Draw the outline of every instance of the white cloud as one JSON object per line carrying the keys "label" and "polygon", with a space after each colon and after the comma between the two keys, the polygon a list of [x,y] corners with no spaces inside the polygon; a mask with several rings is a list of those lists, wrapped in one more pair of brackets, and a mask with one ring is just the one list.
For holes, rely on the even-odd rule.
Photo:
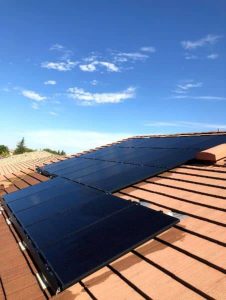
{"label": "white cloud", "polygon": [[36,92],[31,90],[22,90],[22,92],[21,92],[23,96],[32,100],[40,102],[41,101],[43,101],[47,98],[44,96],[42,96]]}
{"label": "white cloud", "polygon": [[99,61],[98,63],[97,61],[97,64],[102,66],[106,67],[107,71],[114,72],[119,72],[119,68],[113,63],[103,61]]}
{"label": "white cloud", "polygon": [[[178,95],[174,95],[168,98],[173,99],[184,99],[190,97],[187,95],[180,94]],[[177,93],[178,93],[177,89],[176,91],[173,91]]]}
{"label": "white cloud", "polygon": [[190,99],[195,100],[214,101],[222,101],[226,100],[226,97],[222,96],[218,96],[206,95],[197,96],[189,94],[189,92],[193,90],[195,88],[199,88],[203,86],[203,83],[201,82],[194,82],[194,80],[186,80],[188,81],[184,81],[176,86],[176,89],[172,92],[176,94],[168,98],[173,99]]}
{"label": "white cloud", "polygon": [[209,95],[205,96],[198,96],[182,95],[174,95],[169,98],[174,99],[192,99],[196,100],[213,101],[225,101],[226,99],[226,97],[218,96],[213,96]]}
{"label": "white cloud", "polygon": [[79,65],[79,67],[80,69],[85,72],[92,72],[96,71],[96,68],[94,64],[93,63],[89,63],[91,64]]}
{"label": "white cloud", "polygon": [[64,46],[60,44],[55,44],[51,46],[50,49],[51,50],[60,50],[64,49]]}
{"label": "white cloud", "polygon": [[67,60],[63,62],[43,62],[41,65],[42,68],[53,69],[53,70],[62,71],[69,71],[73,69],[78,63],[70,60]]}
{"label": "white cloud", "polygon": [[93,52],[91,52],[91,55],[87,57],[83,58],[83,61],[88,62],[92,62],[96,60],[99,60],[100,58],[98,55]]}
{"label": "white cloud", "polygon": [[115,59],[121,61],[121,62],[131,60],[135,61],[140,60],[146,60],[149,56],[146,54],[145,54],[138,52],[120,52],[116,54]]}
{"label": "white cloud", "polygon": [[82,71],[88,72],[92,72],[97,71],[96,65],[97,66],[101,66],[105,67],[107,71],[112,72],[119,72],[119,68],[113,63],[104,61],[100,61],[96,60],[88,64],[84,64],[79,66]]}
{"label": "white cloud", "polygon": [[60,59],[62,60],[66,60],[70,58],[72,56],[73,52],[71,50],[65,49],[67,48],[60,44],[55,44],[51,46],[49,50],[54,50],[60,53],[61,54]]}
{"label": "white cloud", "polygon": [[47,80],[49,81],[45,81],[44,84],[47,85],[56,85],[56,81],[54,80]]}
{"label": "white cloud", "polygon": [[8,145],[10,148],[14,148],[18,141],[18,137],[24,137],[27,146],[31,148],[36,149],[50,148],[58,150],[63,150],[69,153],[76,153],[82,151],[88,150],[92,148],[104,145],[135,135],[131,133],[119,132],[114,133],[105,131],[103,132],[94,131],[76,130],[70,129],[64,130],[50,129],[48,130],[38,130],[14,131],[10,135],[6,132],[1,133],[1,142]]}
{"label": "white cloud", "polygon": [[201,82],[194,83],[193,81],[189,81],[183,84],[179,84],[178,83],[177,88],[183,91],[185,91],[195,88],[200,87],[204,84]]}
{"label": "white cloud", "polygon": [[[107,58],[102,55],[98,53],[92,52],[89,56],[82,59],[83,63],[80,63],[79,68],[83,71],[88,72],[103,71],[100,69],[104,69],[109,72],[121,72],[121,71],[126,69],[127,70],[133,68],[128,66],[129,63],[134,63],[138,61],[144,61],[150,57],[150,54],[156,52],[155,48],[151,46],[143,46],[145,47],[141,47],[138,51],[132,52],[122,52],[110,49],[108,49],[108,53],[111,55],[107,57]],[[126,64],[126,68],[122,68],[124,64]]]}
{"label": "white cloud", "polygon": [[145,47],[141,47],[140,50],[144,52],[155,53],[156,51],[155,47],[149,46],[143,46]]}
{"label": "white cloud", "polygon": [[193,99],[202,100],[215,100],[217,101],[226,100],[226,97],[217,96],[213,96],[209,95],[211,96],[200,96],[192,97]]}
{"label": "white cloud", "polygon": [[135,97],[135,89],[134,87],[130,87],[125,90],[120,92],[110,93],[94,93],[88,92],[81,88],[74,87],[68,89],[68,96],[76,100],[80,101],[81,104],[86,105],[91,105],[97,103],[97,104],[114,103],[119,103],[123,101],[123,100],[130,99]]}
{"label": "white cloud", "polygon": [[220,56],[216,53],[211,53],[213,54],[207,55],[207,59],[209,59],[214,60],[218,58]]}
{"label": "white cloud", "polygon": [[177,94],[180,94],[177,98],[184,98],[188,96],[180,95],[183,94],[187,94],[190,90],[195,88],[202,87],[203,83],[201,82],[194,82],[194,80],[185,80],[187,81],[182,81],[182,83],[178,84],[177,84],[176,88],[173,92]]}
{"label": "white cloud", "polygon": [[226,124],[222,124],[204,123],[200,122],[182,121],[174,121],[170,122],[158,121],[154,121],[152,122],[148,122],[145,124],[146,126],[155,127],[183,127],[201,129],[209,129],[213,130],[220,129],[226,129]]}
{"label": "white cloud", "polygon": [[173,92],[177,94],[186,94],[187,92],[188,91],[184,90],[178,88],[173,91]]}
{"label": "white cloud", "polygon": [[195,49],[199,47],[203,47],[208,45],[212,45],[216,43],[222,36],[218,35],[216,35],[208,34],[208,35],[198,40],[192,41],[188,40],[184,41],[181,42],[182,47],[187,50],[191,50]]}
{"label": "white cloud", "polygon": [[184,56],[186,60],[190,60],[205,59],[214,60],[218,58],[220,56],[216,53],[214,53],[204,56],[203,55],[199,56],[189,53],[185,53]]}

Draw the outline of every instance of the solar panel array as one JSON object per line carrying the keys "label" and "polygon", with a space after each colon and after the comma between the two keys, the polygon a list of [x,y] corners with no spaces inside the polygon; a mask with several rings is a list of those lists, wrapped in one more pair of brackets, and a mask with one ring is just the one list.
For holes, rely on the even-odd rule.
{"label": "solar panel array", "polygon": [[179,221],[175,218],[142,206],[135,202],[123,200],[109,193],[172,168],[194,158],[196,152],[226,142],[226,134],[217,136],[182,137],[176,138],[142,138],[132,139],[76,157],[43,167],[39,171],[46,175],[54,178],[48,181],[8,195],[3,196],[3,205],[12,222],[29,250],[45,281],[55,293],[66,288],[127,252],[150,239]]}
{"label": "solar panel array", "polygon": [[66,178],[82,184],[96,188],[108,192],[114,192],[122,188],[130,185],[173,168],[182,164],[189,160],[194,159],[197,152],[214,146],[226,142],[226,135],[204,135],[202,136],[161,137],[145,138],[138,138],[132,139],[76,157],[50,165],[44,167],[39,169],[40,172],[48,176],[58,176]]}
{"label": "solar panel array", "polygon": [[125,200],[92,188],[59,177],[51,180],[5,196],[3,203],[5,209],[30,252],[48,284],[55,293],[66,288],[127,252],[178,222],[179,220],[142,206],[135,202]]}

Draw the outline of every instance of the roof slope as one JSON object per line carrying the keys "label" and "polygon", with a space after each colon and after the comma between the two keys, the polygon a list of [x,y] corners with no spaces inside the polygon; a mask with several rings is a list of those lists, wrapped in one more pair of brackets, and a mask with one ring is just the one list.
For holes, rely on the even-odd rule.
{"label": "roof slope", "polygon": [[0,159],[0,175],[10,174],[11,173],[15,172],[20,171],[29,167],[34,167],[38,165],[52,161],[56,158],[59,158],[59,155],[55,155],[45,151],[36,151],[32,152],[29,152],[21,154],[11,156],[6,158]]}
{"label": "roof slope", "polygon": [[[223,159],[214,165],[191,164],[181,166],[136,184],[120,191],[116,195],[126,199],[133,199],[144,202],[153,209],[162,210],[168,213],[176,212],[181,218],[181,222],[177,225],[107,266],[87,277],[83,280],[55,297],[57,299],[182,299],[226,299],[225,258],[225,250],[226,236],[225,232],[226,212],[226,161]],[[0,216],[0,298],[15,299],[50,299],[49,291],[41,289],[36,276],[37,271],[26,251],[21,251],[18,243],[19,239],[12,226],[8,225],[3,212]],[[36,173],[33,168],[27,168],[20,172],[5,176],[1,176],[0,181],[0,195],[48,180],[45,176]]]}

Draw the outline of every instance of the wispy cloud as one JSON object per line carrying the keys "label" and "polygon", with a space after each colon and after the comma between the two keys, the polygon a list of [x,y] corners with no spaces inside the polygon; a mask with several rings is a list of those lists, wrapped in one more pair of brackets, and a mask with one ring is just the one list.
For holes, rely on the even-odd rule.
{"label": "wispy cloud", "polygon": [[56,85],[56,81],[54,80],[47,80],[49,81],[45,81],[44,84],[47,85]]}
{"label": "wispy cloud", "polygon": [[158,121],[150,121],[145,124],[146,126],[155,127],[184,127],[188,128],[205,129],[210,129],[214,130],[219,129],[224,129],[226,128],[226,124],[205,123],[200,122],[182,121],[174,121],[170,122]]}
{"label": "wispy cloud", "polygon": [[190,100],[188,99],[195,100],[214,101],[222,101],[226,100],[226,97],[222,96],[208,95],[198,95],[200,96],[192,95],[191,93],[194,89],[199,88],[200,88],[204,85],[203,84],[202,82],[196,82],[193,80],[188,80],[184,81],[180,82],[182,83],[177,84],[175,91],[174,89],[173,92],[174,94],[168,98],[175,99],[185,99]]}
{"label": "wispy cloud", "polygon": [[67,60],[70,59],[73,53],[72,51],[68,49],[64,46],[60,44],[55,44],[51,46],[49,50],[53,51],[57,51],[60,55],[59,59],[63,60]]}
{"label": "wispy cloud", "polygon": [[103,66],[108,70],[106,71],[115,72],[119,72],[119,67],[117,66],[113,63],[102,61],[97,62],[97,64]]}
{"label": "wispy cloud", "polygon": [[140,50],[141,51],[145,52],[154,53],[156,52],[156,48],[151,46],[143,46],[145,47],[141,47]]}
{"label": "wispy cloud", "polygon": [[201,82],[194,82],[194,80],[185,80],[187,81],[182,81],[182,83],[178,84],[177,84],[176,88],[173,92],[177,94],[184,94],[191,90],[192,89],[202,87],[203,83]]}
{"label": "wispy cloud", "polygon": [[88,92],[81,88],[75,87],[68,89],[68,96],[80,102],[81,104],[86,105],[100,104],[113,103],[119,103],[127,99],[130,99],[135,97],[135,89],[134,87],[130,87],[125,90],[120,92],[110,93],[94,93]]}
{"label": "wispy cloud", "polygon": [[204,84],[201,82],[193,82],[193,80],[191,81],[186,82],[183,84],[179,84],[178,83],[177,88],[185,91],[195,88],[200,87]]}
{"label": "wispy cloud", "polygon": [[64,49],[64,46],[60,44],[55,44],[51,46],[50,49],[51,50],[56,50],[60,51]]}
{"label": "wispy cloud", "polygon": [[22,90],[22,92],[21,92],[23,96],[29,99],[39,102],[44,101],[46,99],[48,99],[44,96],[42,96],[38,93],[34,91],[30,90]]}
{"label": "wispy cloud", "polygon": [[186,60],[191,60],[204,59],[215,60],[220,56],[216,53],[213,53],[205,56],[203,55],[196,55],[189,53],[185,53],[184,56]]}
{"label": "wispy cloud", "polygon": [[[177,94],[175,95],[173,95],[168,98],[173,99],[182,99],[189,98],[189,96],[185,94],[186,95],[182,94],[178,94],[180,95]],[[178,91],[175,91],[173,92],[178,93]]]}
{"label": "wispy cloud", "polygon": [[49,49],[50,51],[54,51],[58,53],[59,54],[57,60],[53,61],[46,61],[41,63],[41,66],[42,68],[51,69],[63,72],[72,70],[78,63],[78,62],[71,60],[71,57],[73,53],[72,51],[67,49],[67,48],[60,44],[53,44]]}
{"label": "wispy cloud", "polygon": [[198,96],[192,97],[193,99],[202,100],[211,100],[209,101],[214,100],[218,101],[225,100],[226,100],[226,97],[217,96],[213,96],[209,95],[210,96]]}
{"label": "wispy cloud", "polygon": [[111,62],[103,61],[102,61],[95,60],[88,64],[84,64],[80,65],[79,66],[82,71],[88,72],[92,72],[97,71],[97,66],[100,66],[106,68],[107,71],[110,72],[118,72],[120,71],[118,66]]}
{"label": "wispy cloud", "polygon": [[43,68],[56,70],[59,71],[63,71],[63,72],[72,70],[72,69],[79,63],[74,61],[68,60],[67,61],[59,62],[60,61],[56,62],[45,62],[41,63],[41,67]]}
{"label": "wispy cloud", "polygon": [[152,46],[147,46],[141,47],[138,51],[132,52],[122,52],[109,49],[107,51],[107,56],[100,53],[92,52],[86,57],[81,57],[76,61],[72,59],[73,53],[64,46],[60,44],[53,44],[49,49],[50,51],[54,51],[58,53],[58,57],[52,60],[42,62],[41,67],[43,68],[55,70],[62,72],[70,71],[78,66],[81,71],[86,72],[94,72],[99,71],[101,72],[106,71],[110,73],[114,73],[119,72],[133,68],[133,67],[128,66],[129,63],[134,65],[134,63],[140,61],[144,61],[149,58],[152,53],[156,52],[156,49]]}
{"label": "wispy cloud", "polygon": [[182,95],[173,95],[169,98],[174,99],[189,99],[196,100],[213,101],[225,101],[226,99],[226,97],[218,96],[207,95],[201,96]]}
{"label": "wispy cloud", "polygon": [[146,60],[149,56],[149,55],[138,52],[120,52],[115,55],[115,59],[116,61],[125,62],[129,60],[137,61],[141,61]]}
{"label": "wispy cloud", "polygon": [[223,36],[219,35],[208,34],[208,35],[204,37],[194,41],[188,40],[186,40],[181,42],[182,47],[187,50],[193,50],[197,48],[206,46],[215,44]]}
{"label": "wispy cloud", "polygon": [[213,54],[207,55],[207,59],[214,60],[218,58],[220,56],[216,53],[211,53]]}

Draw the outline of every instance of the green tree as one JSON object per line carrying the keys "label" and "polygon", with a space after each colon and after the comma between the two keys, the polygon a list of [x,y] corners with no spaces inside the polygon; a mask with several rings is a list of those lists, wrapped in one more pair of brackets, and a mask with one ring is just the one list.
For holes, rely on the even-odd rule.
{"label": "green tree", "polygon": [[63,151],[58,150],[58,151],[47,148],[46,148],[42,150],[48,152],[49,152],[49,153],[57,155],[66,155],[65,151],[61,150]]}
{"label": "green tree", "polygon": [[19,141],[16,148],[14,152],[14,154],[21,154],[27,152],[32,152],[33,150],[29,148],[28,149],[25,145],[25,143],[24,136],[20,142]]}
{"label": "green tree", "polygon": [[7,157],[10,153],[8,147],[4,145],[0,145],[0,156]]}

